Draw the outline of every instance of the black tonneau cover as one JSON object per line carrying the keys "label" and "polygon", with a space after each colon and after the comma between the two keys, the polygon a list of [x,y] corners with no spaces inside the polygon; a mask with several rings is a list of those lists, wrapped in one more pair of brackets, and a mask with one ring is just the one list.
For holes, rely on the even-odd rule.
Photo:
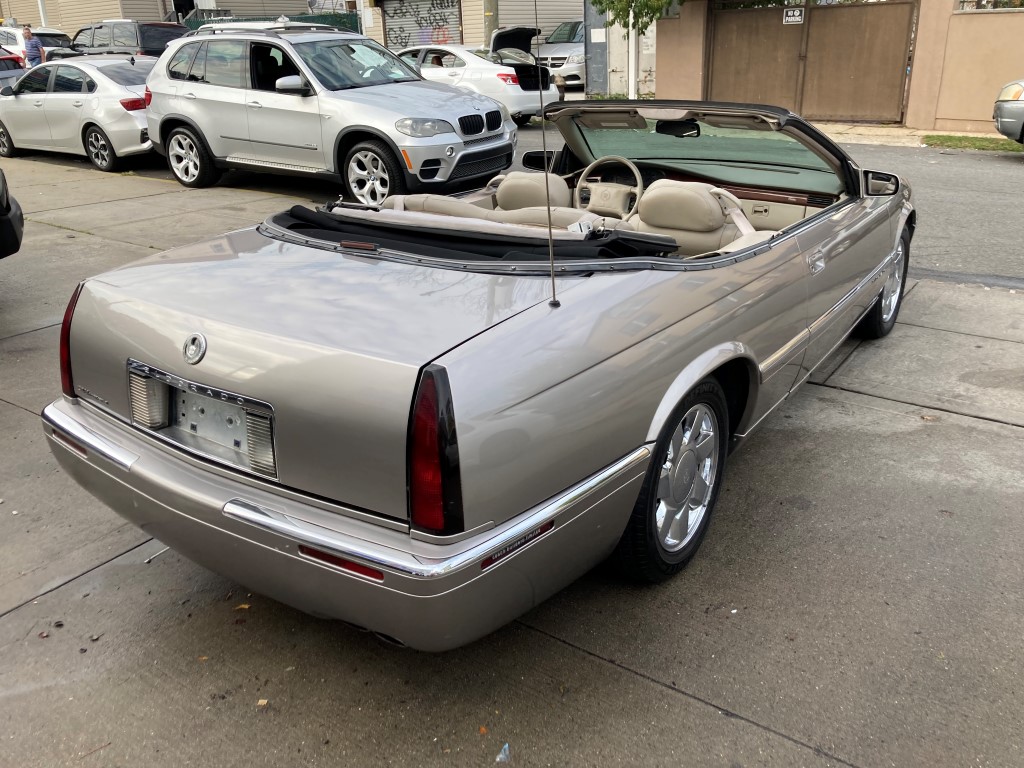
{"label": "black tonneau cover", "polygon": [[[549,245],[545,229],[539,227],[537,237],[496,236],[476,232],[445,229],[434,229],[421,224],[405,226],[393,223],[377,225],[338,217],[324,211],[315,211],[302,206],[295,206],[289,210],[270,217],[271,223],[300,237],[322,240],[338,244],[347,241],[370,243],[380,249],[399,251],[426,257],[467,262],[494,261],[548,261]],[[665,256],[677,248],[673,239],[658,235],[628,231],[592,232],[585,240],[553,240],[555,259],[591,261],[621,259],[639,259]]]}

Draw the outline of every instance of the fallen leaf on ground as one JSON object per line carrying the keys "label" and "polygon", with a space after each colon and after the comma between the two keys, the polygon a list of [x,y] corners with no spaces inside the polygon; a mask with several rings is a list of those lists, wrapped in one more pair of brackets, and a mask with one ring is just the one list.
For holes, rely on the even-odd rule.
{"label": "fallen leaf on ground", "polygon": [[233,609],[236,610],[248,610],[251,606],[247,603],[243,603],[238,605]]}
{"label": "fallen leaf on ground", "polygon": [[197,659],[202,662],[208,660],[209,657],[207,656],[198,656]]}
{"label": "fallen leaf on ground", "polygon": [[257,707],[260,708],[264,708],[268,706],[269,702],[267,699],[259,699],[257,702]]}
{"label": "fallen leaf on ground", "polygon": [[481,725],[479,728],[479,734],[481,735],[485,735],[489,732],[486,726]]}

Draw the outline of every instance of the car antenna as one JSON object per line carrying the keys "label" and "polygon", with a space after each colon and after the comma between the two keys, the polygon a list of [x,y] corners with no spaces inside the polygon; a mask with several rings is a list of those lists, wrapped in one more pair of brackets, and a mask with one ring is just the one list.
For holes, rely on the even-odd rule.
{"label": "car antenna", "polygon": [[[544,89],[541,65],[539,59],[539,43],[535,60],[538,82],[538,96],[540,104],[540,112],[542,135],[542,150],[544,158],[545,177],[544,182],[546,201],[548,244],[551,286],[551,297],[549,304],[553,309],[562,306],[557,298],[555,274],[554,249],[552,226],[551,199],[548,175],[549,170],[546,136],[546,120],[544,112]],[[535,26],[540,32],[537,0],[534,0]]]}

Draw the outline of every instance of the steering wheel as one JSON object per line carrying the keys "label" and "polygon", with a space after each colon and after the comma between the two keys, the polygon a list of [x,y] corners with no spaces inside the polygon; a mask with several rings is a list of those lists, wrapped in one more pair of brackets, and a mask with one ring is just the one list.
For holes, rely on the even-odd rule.
{"label": "steering wheel", "polygon": [[[585,209],[601,216],[615,216],[623,220],[635,212],[644,189],[644,183],[641,173],[634,163],[622,156],[604,156],[591,163],[581,174],[574,193],[574,207],[581,208],[581,193],[588,189],[590,193],[589,200]],[[606,182],[588,182],[586,178],[598,168],[610,164],[616,164],[624,166],[632,172],[636,182],[635,186]],[[634,196],[633,204],[629,205],[630,196]]]}

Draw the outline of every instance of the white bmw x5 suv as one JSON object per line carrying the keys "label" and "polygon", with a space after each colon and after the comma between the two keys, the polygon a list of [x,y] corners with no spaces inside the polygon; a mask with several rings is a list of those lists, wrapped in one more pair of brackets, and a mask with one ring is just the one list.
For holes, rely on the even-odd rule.
{"label": "white bmw x5 suv", "polygon": [[332,178],[342,181],[347,196],[366,205],[377,205],[390,195],[416,191],[445,191],[476,178],[486,179],[511,166],[517,137],[514,124],[504,106],[488,97],[428,81],[376,42],[351,32],[327,31],[218,29],[191,35],[170,43],[146,82],[148,133],[156,149],[167,157],[171,171],[184,186],[201,187],[215,183],[224,169],[233,168]]}

